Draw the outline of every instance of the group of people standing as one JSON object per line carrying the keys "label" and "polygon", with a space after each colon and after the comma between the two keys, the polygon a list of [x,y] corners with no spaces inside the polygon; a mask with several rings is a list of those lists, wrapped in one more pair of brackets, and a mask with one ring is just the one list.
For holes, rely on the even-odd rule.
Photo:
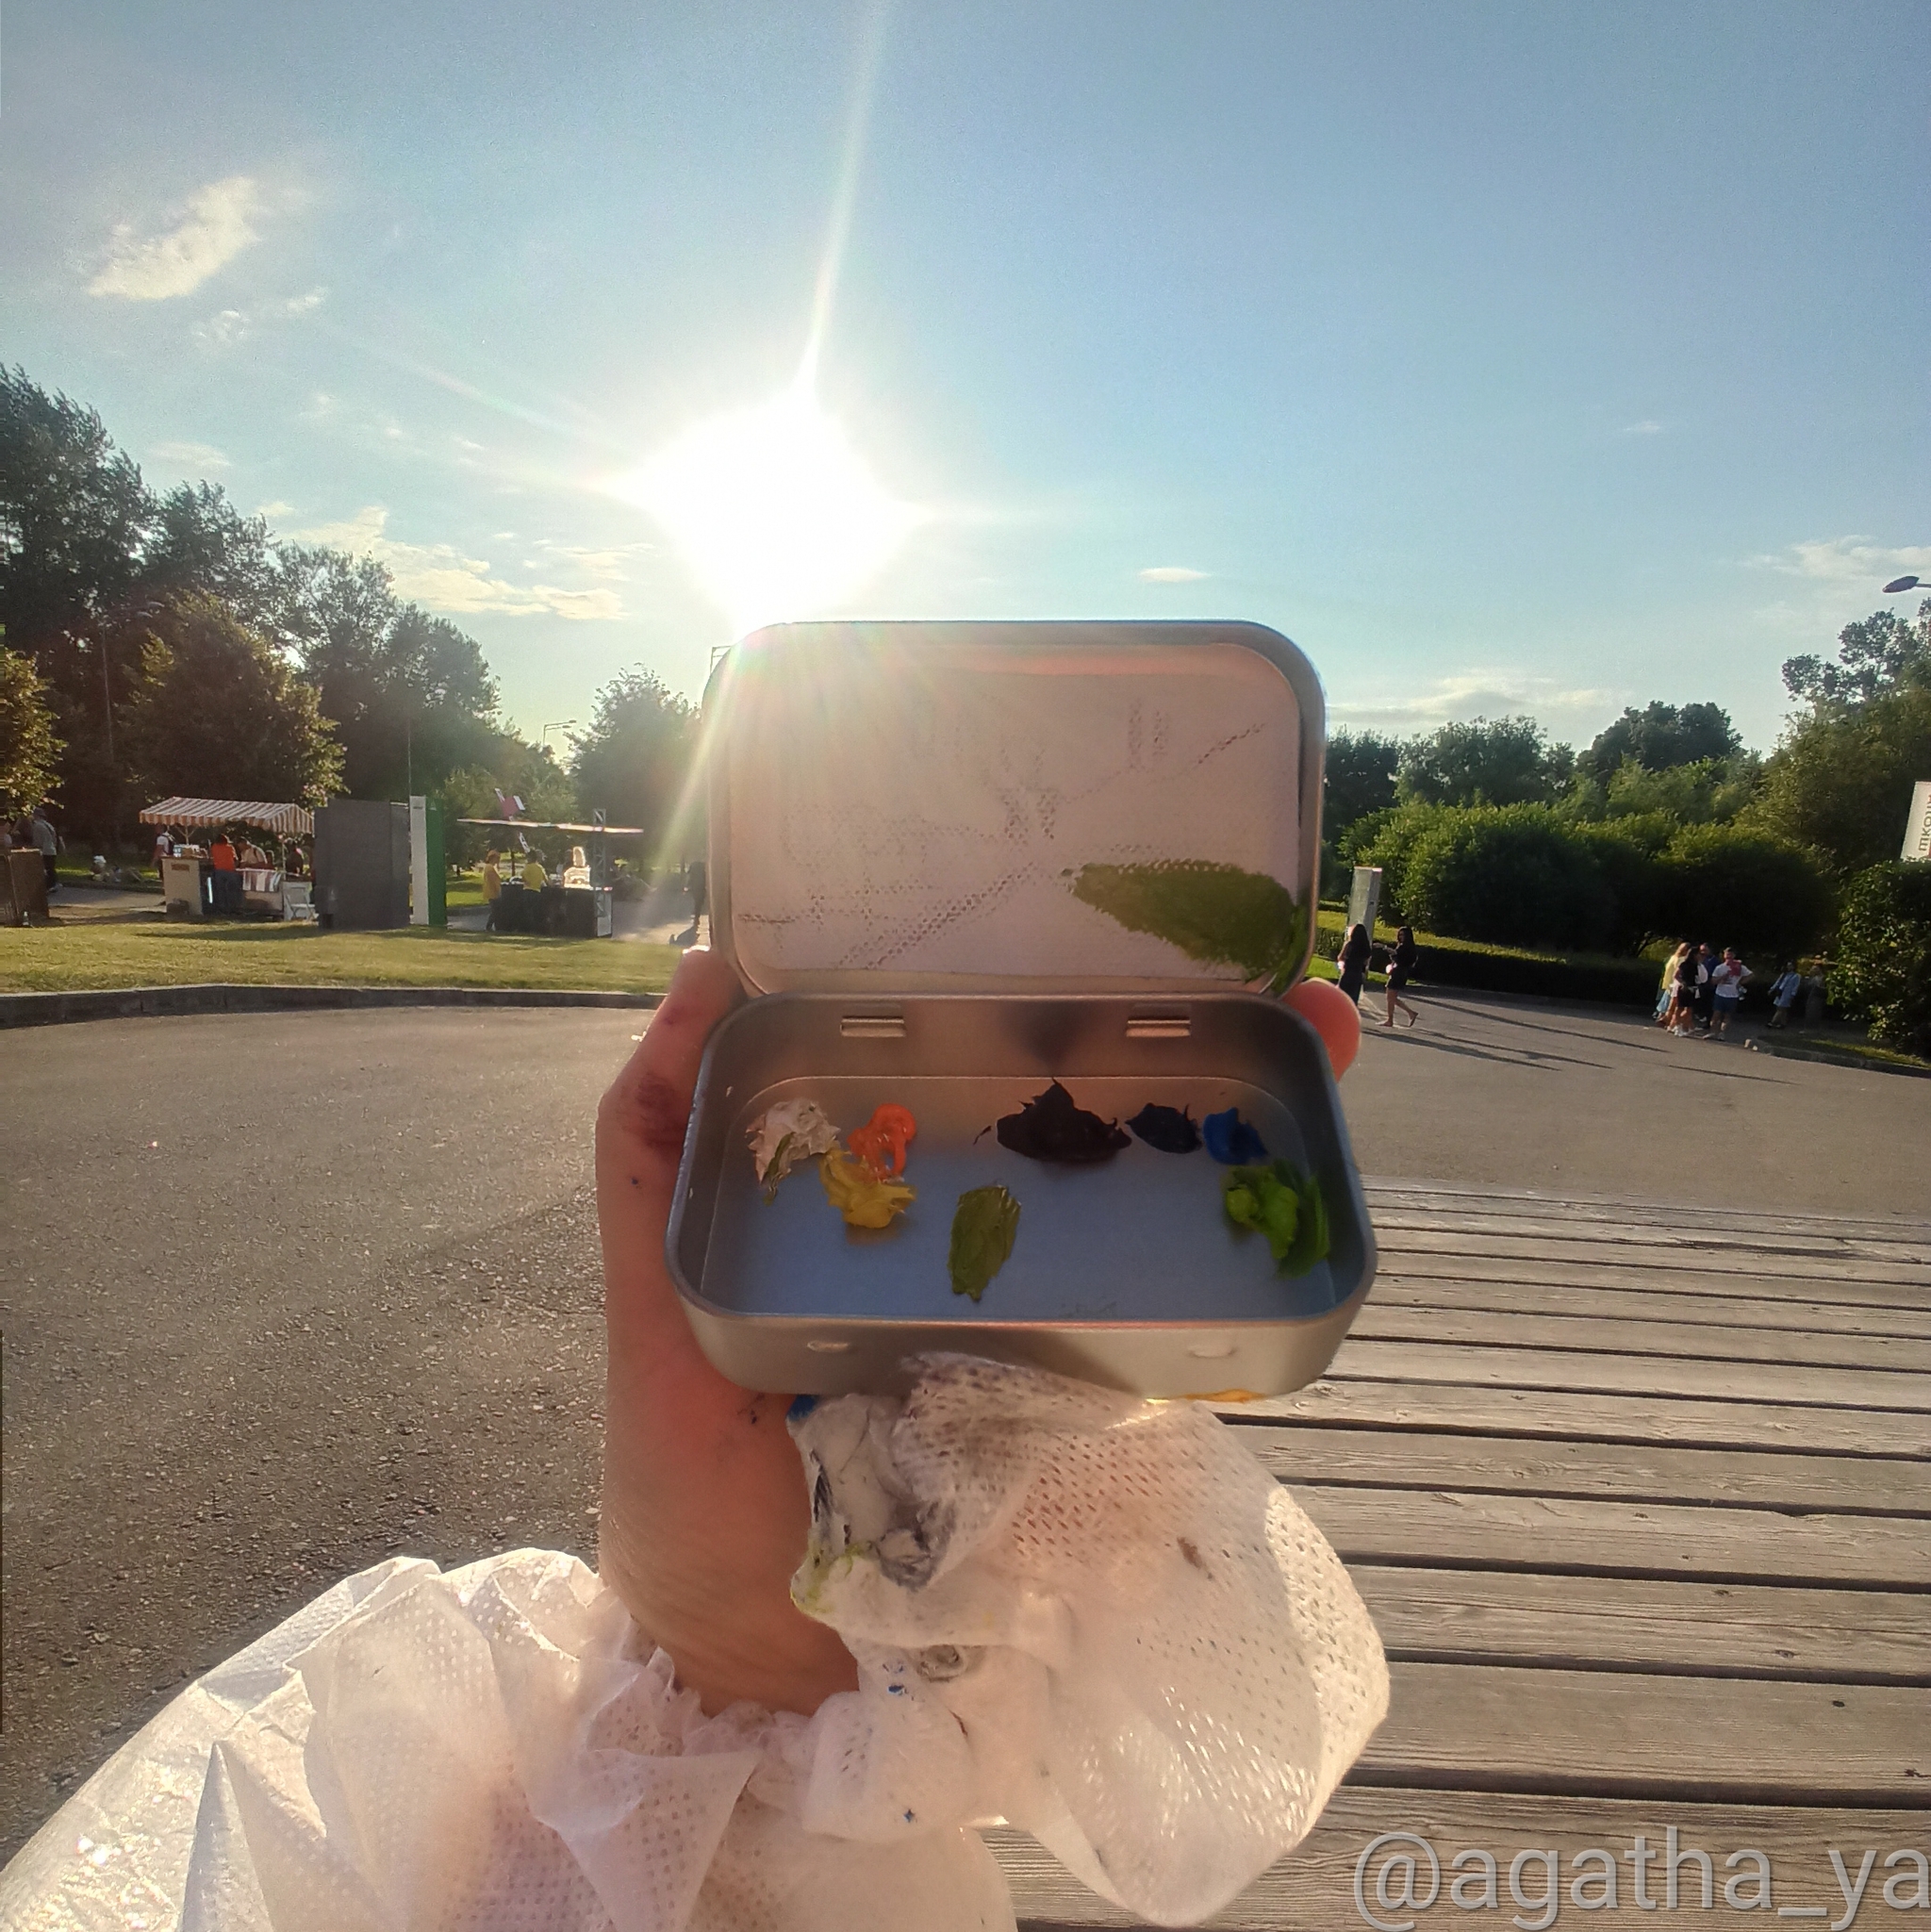
{"label": "group of people standing", "polygon": [[1347,928],[1338,957],[1340,990],[1358,1005],[1371,967],[1386,972],[1386,1016],[1380,1023],[1385,1030],[1395,1027],[1397,1011],[1406,1015],[1409,1028],[1417,1024],[1418,1011],[1401,996],[1412,976],[1419,953],[1410,925],[1399,926],[1394,948],[1377,947],[1365,924],[1358,921]]}
{"label": "group of people standing", "polygon": [[[1744,988],[1756,977],[1732,946],[1725,948],[1720,957],[1707,942],[1684,942],[1678,945],[1664,965],[1655,1013],[1655,1023],[1678,1037],[1723,1038],[1739,1010]],[[1788,1026],[1797,999],[1807,984],[1793,962],[1788,962],[1770,988],[1773,1009],[1770,1023],[1773,1027]]]}

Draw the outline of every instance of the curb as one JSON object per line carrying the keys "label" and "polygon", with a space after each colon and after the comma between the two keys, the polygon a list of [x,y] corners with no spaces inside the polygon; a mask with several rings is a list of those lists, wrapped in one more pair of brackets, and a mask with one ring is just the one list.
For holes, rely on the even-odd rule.
{"label": "curb", "polygon": [[57,992],[0,994],[0,1029],[122,1017],[423,1006],[654,1008],[662,1002],[662,994],[610,991],[444,986],[318,986],[214,983]]}
{"label": "curb", "polygon": [[1766,1044],[1756,1037],[1744,1041],[1750,1049],[1774,1057],[1830,1065],[1854,1070],[1875,1072],[1922,1079],[1931,1078],[1931,1068],[1898,1065],[1852,1053],[1840,1052],[1822,1048]]}

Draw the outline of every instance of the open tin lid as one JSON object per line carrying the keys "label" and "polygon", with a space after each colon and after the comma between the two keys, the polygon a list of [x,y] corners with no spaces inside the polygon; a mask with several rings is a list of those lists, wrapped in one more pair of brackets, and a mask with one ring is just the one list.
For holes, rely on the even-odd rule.
{"label": "open tin lid", "polygon": [[753,992],[1191,992],[1293,983],[1312,951],[1325,705],[1309,661],[1279,633],[1249,623],[828,622],[771,626],[736,644],[716,671],[705,702],[711,919],[715,941]]}

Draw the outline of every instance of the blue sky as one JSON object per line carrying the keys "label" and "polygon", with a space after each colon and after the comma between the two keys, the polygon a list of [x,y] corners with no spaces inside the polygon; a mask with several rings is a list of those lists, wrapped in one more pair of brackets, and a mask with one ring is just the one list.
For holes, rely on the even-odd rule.
{"label": "blue sky", "polygon": [[612,486],[710,418],[767,402],[795,381],[819,314],[815,394],[906,531],[883,565],[792,614],[1246,617],[1284,629],[1316,662],[1336,720],[1408,731],[1479,711],[1527,710],[1579,743],[1627,702],[1716,699],[1766,748],[1785,711],[1776,667],[1880,604],[1885,578],[1930,570],[1931,10],[1923,5],[970,6],[330,6],[10,1],[0,48],[0,355],[94,406],[156,483],[206,475],[278,529],[376,550],[405,590],[478,636],[524,729],[586,716],[597,685],[639,661],[690,692],[740,618],[666,526]]}

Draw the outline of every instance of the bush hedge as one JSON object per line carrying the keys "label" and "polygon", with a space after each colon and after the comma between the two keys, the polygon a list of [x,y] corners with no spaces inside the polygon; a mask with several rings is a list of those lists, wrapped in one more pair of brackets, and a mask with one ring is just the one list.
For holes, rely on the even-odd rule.
{"label": "bush hedge", "polygon": [[1869,1021],[1873,1038],[1915,1053],[1931,1057],[1931,861],[1899,861],[1876,866],[1856,875],[1845,895],[1837,939],[1837,957],[1827,975],[1828,997],[1841,1010]]}
{"label": "bush hedge", "polygon": [[1831,885],[1811,855],[1766,833],[1721,824],[1675,827],[1662,814],[1580,822],[1546,806],[1441,807],[1408,804],[1362,820],[1343,842],[1345,857],[1383,869],[1383,902],[1389,915],[1450,937],[1531,949],[1636,953],[1656,938],[1695,937],[1735,947],[1762,965],[1807,949],[1829,929],[1832,910]]}

